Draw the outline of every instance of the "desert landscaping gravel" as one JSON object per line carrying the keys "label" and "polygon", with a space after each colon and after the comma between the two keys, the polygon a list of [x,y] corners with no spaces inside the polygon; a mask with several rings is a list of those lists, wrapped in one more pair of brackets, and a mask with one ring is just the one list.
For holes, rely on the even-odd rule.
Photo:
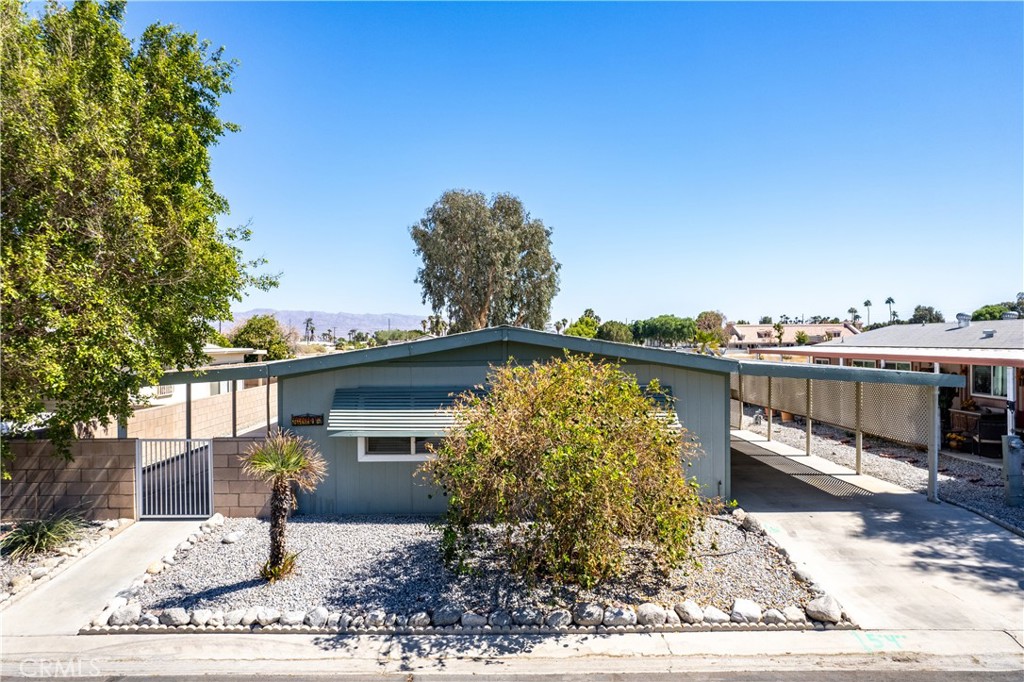
{"label": "desert landscaping gravel", "polygon": [[[940,498],[1000,520],[1024,533],[1024,508],[1008,507],[1004,502],[1001,469],[945,455],[940,452],[938,477]],[[864,435],[862,449],[862,472],[866,474],[923,494],[927,489],[927,453],[921,450]],[[851,469],[855,468],[856,451],[852,433],[829,425],[813,424],[810,453]],[[773,423],[773,439],[801,449],[805,448],[805,430],[803,424],[792,423]],[[745,428],[760,435],[767,435],[767,423],[755,424],[751,421]],[[1000,460],[992,459],[993,464],[999,464]]]}
{"label": "desert landscaping gravel", "polygon": [[[765,609],[804,605],[821,593],[794,577],[792,566],[762,533],[744,531],[730,514],[710,518],[697,538],[695,562],[660,577],[638,550],[631,550],[628,570],[591,593],[542,583],[531,586],[514,577],[494,554],[479,554],[473,574],[456,574],[444,565],[439,550],[439,528],[420,517],[330,517],[296,516],[287,524],[288,550],[300,552],[296,574],[270,585],[257,576],[269,550],[268,523],[254,519],[227,519],[223,526],[200,538],[193,548],[177,554],[176,560],[144,584],[122,593],[148,610],[209,608],[226,610],[268,605],[284,610],[323,606],[332,611],[363,612],[378,609],[401,615],[451,604],[482,613],[531,605],[545,610],[587,601],[634,607],[648,600],[669,607],[688,599],[729,612],[736,598],[752,599]],[[230,545],[221,540],[233,533]]]}

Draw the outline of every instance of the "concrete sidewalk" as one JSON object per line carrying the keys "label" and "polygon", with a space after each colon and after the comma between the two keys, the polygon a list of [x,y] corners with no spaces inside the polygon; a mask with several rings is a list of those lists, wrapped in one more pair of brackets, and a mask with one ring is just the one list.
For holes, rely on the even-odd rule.
{"label": "concrete sidewalk", "polygon": [[107,602],[139,576],[144,574],[149,565],[171,551],[199,527],[200,520],[184,521],[147,521],[135,523],[55,577],[0,613],[0,629],[6,654],[14,637],[37,635],[74,635],[105,607]]}

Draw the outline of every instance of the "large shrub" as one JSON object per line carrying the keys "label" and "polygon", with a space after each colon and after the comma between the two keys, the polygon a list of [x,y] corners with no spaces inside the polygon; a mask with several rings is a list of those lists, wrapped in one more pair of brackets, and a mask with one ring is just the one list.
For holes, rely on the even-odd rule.
{"label": "large shrub", "polygon": [[651,396],[661,396],[659,386],[653,382],[644,390],[616,365],[567,354],[565,358],[527,367],[511,364],[491,370],[487,391],[468,392],[456,401],[456,427],[443,442],[434,458],[423,465],[423,473],[447,493],[449,505],[443,537],[445,556],[459,562],[471,551],[481,523],[501,528],[502,547],[513,569],[529,578],[542,574],[588,587],[617,572],[624,560],[624,541],[648,542],[662,568],[679,565],[687,555],[692,532],[701,519],[701,502],[695,483],[687,481],[684,470],[697,451],[697,444]]}

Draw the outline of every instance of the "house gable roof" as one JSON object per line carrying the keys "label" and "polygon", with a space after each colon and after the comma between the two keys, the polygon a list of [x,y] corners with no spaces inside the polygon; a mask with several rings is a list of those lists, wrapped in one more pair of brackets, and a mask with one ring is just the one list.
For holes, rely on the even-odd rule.
{"label": "house gable roof", "polygon": [[961,386],[964,379],[945,375],[930,375],[919,373],[804,365],[789,363],[741,362],[734,359],[577,337],[515,327],[501,326],[446,336],[348,352],[222,368],[212,367],[201,373],[190,371],[164,373],[159,384],[175,384],[276,377],[285,378],[372,364],[421,358],[443,352],[502,342],[524,344],[553,350],[589,354],[636,364],[650,364],[720,374],[737,373],[751,375],[894,383]]}

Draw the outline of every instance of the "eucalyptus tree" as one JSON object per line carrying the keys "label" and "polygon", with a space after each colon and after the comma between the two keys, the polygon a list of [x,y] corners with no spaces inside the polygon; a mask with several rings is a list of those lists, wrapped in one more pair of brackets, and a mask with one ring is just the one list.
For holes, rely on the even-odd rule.
{"label": "eucalyptus tree", "polygon": [[166,25],[149,25],[135,44],[123,32],[125,2],[47,3],[30,17],[22,3],[6,0],[0,6],[0,112],[3,132],[0,159],[3,236],[0,257],[2,418],[16,426],[31,423],[45,412],[49,436],[64,454],[81,423],[126,420],[141,398],[141,388],[156,383],[164,367],[200,366],[205,360],[203,344],[214,330],[209,321],[231,319],[230,306],[249,285],[264,289],[276,285],[276,277],[254,274],[262,261],[246,261],[240,245],[250,237],[249,227],[221,228],[216,218],[228,212],[227,200],[215,191],[210,171],[210,147],[239,127],[218,118],[220,99],[230,92],[234,63],[197,36]]}
{"label": "eucalyptus tree", "polygon": [[424,218],[409,228],[417,253],[423,260],[414,280],[422,286],[422,301],[429,304],[435,314],[445,313],[453,333],[505,324],[542,330],[549,317],[551,301],[559,289],[559,264],[551,253],[551,231],[541,220],[532,218],[518,198],[510,194],[495,194],[489,202],[483,193],[449,189],[427,210]]}

